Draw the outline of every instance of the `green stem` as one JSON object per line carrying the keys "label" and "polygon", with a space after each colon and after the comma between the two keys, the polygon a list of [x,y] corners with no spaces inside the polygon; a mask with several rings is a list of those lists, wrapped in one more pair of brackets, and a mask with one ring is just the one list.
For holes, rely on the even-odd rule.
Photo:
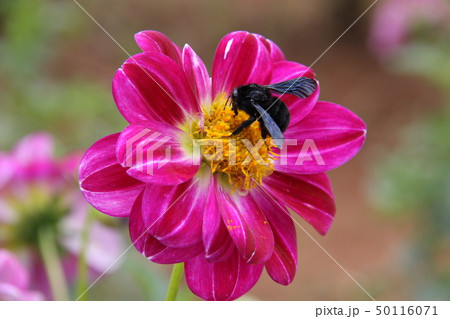
{"label": "green stem", "polygon": [[92,219],[91,216],[94,214],[88,214],[86,218],[81,236],[81,250],[79,255],[78,264],[78,275],[76,287],[76,295],[81,297],[77,300],[81,300],[83,301],[87,300],[88,277],[88,269],[86,261],[86,255],[89,237],[89,232]]}
{"label": "green stem", "polygon": [[69,300],[69,295],[67,286],[61,263],[60,262],[58,251],[56,244],[56,240],[54,234],[52,230],[48,228],[39,231],[39,246],[40,252],[42,257],[54,300]]}
{"label": "green stem", "polygon": [[179,263],[174,265],[166,297],[166,301],[175,301],[176,299],[179,287],[183,273],[184,268],[184,264],[183,263]]}

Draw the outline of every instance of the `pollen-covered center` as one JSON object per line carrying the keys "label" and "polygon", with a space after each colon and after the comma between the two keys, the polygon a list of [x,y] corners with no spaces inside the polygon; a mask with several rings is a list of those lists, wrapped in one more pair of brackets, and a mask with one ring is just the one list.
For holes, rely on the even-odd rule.
{"label": "pollen-covered center", "polygon": [[276,154],[271,151],[272,145],[272,138],[262,139],[260,125],[257,120],[250,126],[244,129],[238,134],[231,136],[234,130],[243,122],[249,118],[249,115],[244,112],[239,110],[236,116],[227,100],[226,96],[223,92],[216,97],[209,109],[203,108],[204,118],[204,123],[203,128],[199,129],[195,137],[201,142],[201,152],[203,161],[211,167],[212,173],[222,173],[226,175],[231,186],[235,189],[248,190],[261,183],[263,178],[269,175],[273,172],[273,164]]}

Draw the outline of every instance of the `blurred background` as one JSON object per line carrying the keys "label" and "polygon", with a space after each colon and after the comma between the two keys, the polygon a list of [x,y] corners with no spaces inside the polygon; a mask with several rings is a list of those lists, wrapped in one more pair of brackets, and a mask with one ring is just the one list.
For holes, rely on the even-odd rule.
{"label": "blurred background", "polygon": [[[336,219],[329,233],[323,238],[298,217],[298,221],[376,300],[448,300],[450,296],[450,22],[449,2],[444,0],[379,0],[313,67],[321,84],[321,99],[344,105],[362,118],[368,126],[368,136],[362,151],[347,164],[330,173],[337,204]],[[43,130],[55,136],[57,157],[84,150],[103,136],[122,130],[126,124],[115,106],[111,93],[111,81],[116,70],[128,56],[73,0],[0,0],[0,152],[8,152],[24,135]],[[156,30],[164,33],[180,46],[189,43],[210,69],[216,45],[225,34],[235,30],[245,30],[263,35],[278,44],[288,59],[310,66],[373,2],[357,0],[276,1],[264,0],[182,0],[158,1],[78,0],[79,4],[131,55],[140,52],[132,35],[142,30]],[[370,300],[355,282],[301,230],[297,229],[299,245],[299,268],[295,281],[286,287],[275,284],[266,273],[245,298],[264,300]],[[160,300],[164,298],[171,267],[150,263],[133,248],[125,254],[116,270],[99,280],[89,292],[89,300]],[[117,225],[128,247],[129,242],[126,225]],[[184,285],[181,299],[196,299]]]}

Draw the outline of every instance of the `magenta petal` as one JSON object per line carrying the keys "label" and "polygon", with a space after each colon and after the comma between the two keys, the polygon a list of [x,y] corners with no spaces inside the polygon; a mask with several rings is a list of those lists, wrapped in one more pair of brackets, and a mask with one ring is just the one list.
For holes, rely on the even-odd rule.
{"label": "magenta petal", "polygon": [[24,266],[20,262],[15,255],[4,249],[0,249],[0,301],[27,301],[42,300],[42,295],[36,292],[32,292],[27,290],[29,282],[29,275]]}
{"label": "magenta petal", "polygon": [[283,285],[287,285],[292,282],[295,276],[297,268],[297,241],[295,228],[293,220],[285,206],[278,202],[264,191],[259,188],[255,188],[252,192],[253,197],[263,211],[272,229],[275,241],[274,252],[265,265],[267,272],[274,281]]}
{"label": "magenta petal", "polygon": [[135,39],[140,48],[144,51],[149,52],[156,52],[161,53],[167,56],[173,60],[178,64],[181,65],[181,51],[179,47],[171,41],[168,37],[161,33],[157,31],[150,30],[148,31],[142,31],[136,34],[135,35]]}
{"label": "magenta petal", "polygon": [[364,122],[357,116],[347,109],[339,105],[327,102],[318,102],[312,111],[303,120],[289,127],[284,134],[286,141],[281,158],[275,164],[275,169],[282,172],[304,174],[313,174],[327,171],[335,168],[345,163],[357,154],[362,147],[366,136],[366,127]]}
{"label": "magenta petal", "polygon": [[12,158],[16,167],[14,172],[14,177],[16,180],[21,179],[29,180],[30,179],[47,179],[52,178],[59,173],[59,168],[57,162],[53,159],[54,145],[54,141],[52,136],[46,133],[41,132],[27,135],[17,144],[12,153]]}
{"label": "magenta petal", "polygon": [[96,142],[88,149],[83,158],[80,165],[79,174],[80,187],[85,197],[92,206],[104,213],[113,216],[124,217],[128,216],[130,212],[135,199],[144,188],[144,184],[131,177],[126,174],[126,169],[119,164],[116,157],[116,143],[120,133],[116,133],[108,136]]}
{"label": "magenta petal", "polygon": [[146,98],[135,84],[128,76],[123,69],[119,69],[114,76],[112,89],[114,98],[117,106],[120,112],[129,123],[148,120],[152,119],[161,121],[158,110],[151,107]]}
{"label": "magenta petal", "polygon": [[147,225],[145,218],[143,215],[143,193],[137,198],[130,215],[129,226],[130,237],[134,245],[139,252],[153,262],[164,264],[170,264],[183,262],[196,256],[203,252],[203,244],[200,242],[191,246],[179,248],[168,247],[160,242],[153,236],[148,231],[151,225]]}
{"label": "magenta petal", "polygon": [[206,260],[202,254],[185,262],[185,274],[187,284],[194,294],[206,300],[233,300],[239,298],[250,290],[257,282],[263,270],[263,265],[258,265],[248,264],[239,254],[236,249],[226,261],[210,263]]}
{"label": "magenta petal", "polygon": [[54,141],[52,136],[46,133],[35,133],[26,136],[18,143],[14,149],[13,154],[14,158],[23,164],[28,164],[36,162],[46,161],[51,160],[53,156],[54,146]]}
{"label": "magenta petal", "polygon": [[271,58],[273,63],[281,61],[285,61],[286,59],[281,49],[272,41],[263,37],[264,36],[258,35],[257,35],[259,40],[262,42],[267,49]]}
{"label": "magenta petal", "polygon": [[4,249],[0,249],[0,283],[6,283],[10,284],[19,288],[24,288],[28,285],[29,279],[28,273],[24,267],[20,262],[15,255]]}
{"label": "magenta petal", "polygon": [[306,77],[314,79],[315,75],[314,71],[310,68],[306,66],[299,63],[288,61],[281,61],[273,64],[273,72],[271,78],[270,83],[276,83],[299,77]]}
{"label": "magenta petal", "polygon": [[238,86],[251,83],[268,84],[272,70],[272,62],[268,51],[265,45],[260,41],[256,35],[247,32],[239,31],[226,35],[220,42],[215,54],[212,71],[212,91],[214,96],[221,92],[225,92],[226,94],[230,94],[232,89]]}
{"label": "magenta petal", "polygon": [[0,154],[0,188],[2,187],[10,181],[14,174],[17,168],[17,164],[13,158],[7,154]]}
{"label": "magenta petal", "polygon": [[71,277],[76,278],[77,272],[76,265],[78,257],[83,250],[85,255],[84,257],[87,264],[91,269],[101,273],[112,270],[120,264],[117,259],[123,252],[125,248],[123,242],[122,234],[117,229],[107,226],[96,220],[91,222],[89,226],[89,232],[88,236],[89,240],[85,248],[83,245],[83,233],[88,211],[88,204],[81,198],[81,202],[74,205],[79,207],[74,210],[62,221],[61,226],[60,242],[66,250],[73,254],[75,266],[68,257],[67,264],[66,273],[70,273]]}
{"label": "magenta petal", "polygon": [[197,102],[184,73],[181,67],[165,55],[158,53],[144,53],[146,52],[130,57],[117,72],[113,81],[113,95],[120,112],[131,123],[144,120],[160,121],[171,124],[179,124],[183,122],[185,118],[194,113],[200,112],[200,107]]}
{"label": "magenta petal", "polygon": [[263,183],[266,190],[275,198],[283,202],[314,227],[319,233],[323,235],[327,233],[333,221],[335,213],[335,205],[330,182],[326,173],[305,175],[291,174],[290,175],[278,172],[274,172],[273,174],[263,179]]}
{"label": "magenta petal", "polygon": [[[289,61],[280,61],[282,62],[274,63],[272,76],[270,82],[271,83],[276,83],[300,77],[308,77],[314,79],[316,74],[309,68],[301,64]],[[283,95],[281,99],[288,105],[291,115],[291,120],[290,125],[293,125],[309,114],[316,104],[318,100],[320,92],[320,87],[318,83],[318,86],[314,93],[305,99],[301,99],[287,94]]]}
{"label": "magenta petal", "polygon": [[182,55],[183,63],[183,69],[187,77],[189,83],[193,92],[196,97],[199,104],[204,105],[211,103],[211,83],[209,75],[206,67],[203,62],[193,50],[190,46],[186,45],[183,49]]}
{"label": "magenta petal", "polygon": [[148,121],[131,124],[121,133],[117,143],[117,158],[120,164],[125,167],[129,167],[127,174],[146,183],[150,183],[162,185],[172,185],[181,183],[193,177],[199,169],[199,165],[194,163],[193,157],[185,152],[182,148],[180,141],[185,133],[179,129],[169,124]]}
{"label": "magenta petal", "polygon": [[236,194],[230,195],[224,190],[218,190],[217,193],[222,218],[239,252],[248,263],[257,264],[266,262],[273,253],[274,244],[274,240],[271,228],[266,218],[261,210],[251,196],[240,196]]}
{"label": "magenta petal", "polygon": [[41,293],[18,288],[17,287],[10,284],[5,284],[0,282],[0,300],[3,301],[40,301],[44,299],[44,298]]}
{"label": "magenta petal", "polygon": [[198,180],[190,180],[189,182],[174,186],[163,186],[148,184],[143,194],[141,218],[150,235],[154,236],[158,241],[167,246],[174,247],[186,247],[201,242],[202,238],[202,226],[203,212],[205,207],[207,188],[200,184]]}
{"label": "magenta petal", "polygon": [[209,191],[207,194],[207,198],[204,210],[202,232],[204,245],[206,253],[206,259],[210,262],[222,261],[228,258],[234,250],[234,243],[229,234],[222,219],[219,208],[216,193],[216,189],[215,185],[216,181],[214,177],[211,175]]}

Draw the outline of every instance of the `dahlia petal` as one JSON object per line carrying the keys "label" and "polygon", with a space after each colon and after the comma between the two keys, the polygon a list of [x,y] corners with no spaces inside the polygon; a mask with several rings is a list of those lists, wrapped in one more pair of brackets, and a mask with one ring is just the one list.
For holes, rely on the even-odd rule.
{"label": "dahlia petal", "polygon": [[13,176],[16,169],[17,165],[12,157],[6,154],[1,154],[0,152],[0,188],[2,187],[10,181]]}
{"label": "dahlia petal", "polygon": [[0,282],[0,300],[3,301],[39,301],[43,300],[43,297],[41,293],[37,292],[32,292],[22,289],[20,289],[15,286],[9,284],[5,284]]}
{"label": "dahlia petal", "polygon": [[161,53],[167,56],[173,60],[178,64],[181,65],[182,58],[181,57],[181,51],[179,47],[175,44],[166,36],[158,31],[149,30],[147,31],[142,31],[134,35],[136,42],[140,48],[144,51],[149,52],[156,52]]}
{"label": "dahlia petal", "polygon": [[164,186],[148,184],[143,194],[141,216],[144,226],[148,228],[147,232],[158,240],[161,244],[172,247],[188,247],[202,241],[202,227],[203,211],[205,207],[206,196],[203,193],[208,191],[203,188],[197,180],[190,180],[188,182],[174,186]]}
{"label": "dahlia petal", "polygon": [[[277,83],[296,78],[301,77],[315,78],[315,74],[312,69],[301,64],[289,61],[282,61],[273,64],[273,71],[270,83]],[[289,110],[291,115],[291,120],[290,125],[295,124],[309,114],[316,104],[318,100],[320,92],[320,87],[318,83],[318,86],[314,93],[305,99],[301,99],[289,94],[285,94],[280,98],[289,106]]]}
{"label": "dahlia petal", "polygon": [[118,230],[107,226],[99,222],[94,222],[89,229],[89,242],[86,251],[86,263],[95,270],[102,273],[107,270],[112,271],[111,265],[117,266],[121,263],[116,263],[118,257],[122,254],[125,249],[121,235]]}
{"label": "dahlia petal", "polygon": [[274,243],[273,233],[267,220],[255,201],[249,196],[242,197],[236,194],[230,195],[225,190],[217,190],[218,202],[223,203],[220,207],[221,215],[227,229],[239,252],[248,263],[257,264],[266,262],[273,253]]}
{"label": "dahlia petal", "polygon": [[180,141],[185,133],[181,130],[171,125],[160,122],[147,121],[131,124],[121,133],[117,142],[117,158],[120,164],[125,167],[129,167],[127,174],[143,182],[162,185],[172,185],[181,183],[193,177],[199,169],[199,164],[194,164],[193,157],[185,152],[182,148]]}
{"label": "dahlia petal", "polygon": [[24,267],[19,261],[15,255],[4,249],[0,249],[0,283],[10,284],[19,288],[23,289],[28,285],[29,279],[28,273]]}
{"label": "dahlia petal", "polygon": [[276,83],[300,77],[306,77],[314,79],[315,75],[314,71],[310,68],[302,64],[290,61],[280,61],[273,64],[273,71],[271,77],[270,83]]}
{"label": "dahlia petal", "polygon": [[42,300],[43,296],[37,292],[28,291],[29,279],[29,274],[26,269],[21,263],[16,256],[7,250],[3,249],[0,249],[0,301],[27,301]]}
{"label": "dahlia petal", "polygon": [[157,109],[151,107],[144,96],[141,93],[139,89],[128,76],[123,69],[118,69],[114,76],[112,89],[115,102],[122,116],[130,123],[152,119],[162,121]]}
{"label": "dahlia petal", "polygon": [[185,262],[185,275],[187,284],[193,293],[205,300],[233,300],[239,298],[250,290],[257,282],[263,270],[263,265],[248,264],[235,249],[230,257],[224,261],[211,263],[207,261],[203,255],[198,256]]}
{"label": "dahlia petal", "polygon": [[274,197],[288,206],[309,223],[322,235],[327,233],[333,221],[335,213],[335,205],[330,182],[325,173],[305,175],[295,174],[287,174],[279,172],[275,172],[263,180],[263,184],[266,190]]}
{"label": "dahlia petal", "polygon": [[[111,271],[118,266],[117,259],[124,250],[122,237],[118,230],[105,225],[98,221],[93,221],[89,226],[89,230],[87,246],[85,252],[85,257],[87,265],[93,270],[102,273],[107,270]],[[62,220],[61,227],[62,231],[60,237],[60,242],[66,250],[73,254],[74,258],[68,258],[67,262],[66,273],[71,275],[70,277],[76,278],[77,269],[71,269],[73,265],[76,265],[78,257],[82,251],[83,247],[82,235],[86,222],[87,214],[89,213],[86,201],[82,200],[73,204],[73,209],[69,215]]]}
{"label": "dahlia petal", "polygon": [[226,94],[230,94],[233,88],[250,83],[267,84],[270,78],[272,70],[272,62],[268,51],[265,45],[260,41],[256,35],[247,32],[240,31],[227,34],[220,42],[216,51],[213,63],[212,74],[212,91],[214,96],[221,92],[225,92]]}
{"label": "dahlia petal", "polygon": [[284,134],[285,138],[288,142],[284,149],[280,158],[275,164],[275,169],[282,172],[302,174],[313,174],[327,171],[335,168],[345,163],[357,154],[362,147],[366,136],[366,125],[359,117],[347,109],[339,105],[327,102],[318,102],[312,111],[302,120],[289,127]]}
{"label": "dahlia petal", "polygon": [[203,249],[203,246],[201,242],[188,247],[175,248],[167,246],[158,241],[155,237],[150,234],[148,230],[151,225],[147,226],[143,212],[143,193],[136,200],[129,218],[129,231],[131,240],[138,251],[150,260],[157,263],[168,264],[183,262],[196,256],[202,253]]}
{"label": "dahlia petal", "polygon": [[257,34],[258,39],[264,44],[268,51],[271,57],[273,63],[281,61],[285,61],[286,59],[281,49],[272,41],[263,37],[264,36],[258,35]]}
{"label": "dahlia petal", "polygon": [[43,133],[34,133],[26,136],[17,144],[12,153],[12,157],[14,160],[16,167],[14,174],[15,179],[45,179],[54,177],[58,172],[58,166],[56,162],[53,158],[54,146],[54,141],[51,135],[41,132]]}
{"label": "dahlia petal", "polygon": [[189,83],[193,92],[196,97],[199,104],[204,105],[211,103],[211,83],[209,75],[206,67],[203,62],[189,45],[186,44],[182,52],[183,69],[187,77]]}
{"label": "dahlia petal", "polygon": [[168,57],[160,53],[149,53],[145,52],[133,56],[127,60],[117,72],[113,81],[113,95],[116,103],[120,111],[127,121],[131,123],[144,120],[159,121],[171,124],[180,124],[190,114],[200,112],[200,108],[194,96],[184,73],[181,67]]}
{"label": "dahlia petal", "polygon": [[44,133],[35,133],[26,136],[17,144],[13,151],[14,158],[23,164],[27,164],[32,163],[38,161],[44,161],[51,160],[53,156],[54,146],[54,141],[51,135]]}
{"label": "dahlia petal", "polygon": [[264,213],[272,229],[275,241],[274,252],[269,260],[264,264],[269,275],[274,281],[283,285],[287,285],[292,282],[295,276],[297,268],[297,241],[295,228],[293,220],[288,211],[283,204],[276,202],[276,199],[272,198],[264,191],[259,188],[252,190],[252,195]]}
{"label": "dahlia petal", "polygon": [[100,211],[111,216],[124,217],[128,216],[130,212],[135,199],[144,188],[144,184],[127,175],[126,170],[117,162],[116,151],[116,143],[120,133],[116,133],[108,136],[96,142],[88,149],[83,158],[80,165],[79,174],[80,188],[87,201],[93,206]]}
{"label": "dahlia petal", "polygon": [[205,248],[207,261],[212,262],[222,261],[228,258],[234,250],[234,243],[229,234],[222,220],[216,195],[216,188],[215,184],[216,182],[215,178],[211,174],[209,191],[207,194],[207,198],[204,210],[202,231],[203,239],[203,243]]}

